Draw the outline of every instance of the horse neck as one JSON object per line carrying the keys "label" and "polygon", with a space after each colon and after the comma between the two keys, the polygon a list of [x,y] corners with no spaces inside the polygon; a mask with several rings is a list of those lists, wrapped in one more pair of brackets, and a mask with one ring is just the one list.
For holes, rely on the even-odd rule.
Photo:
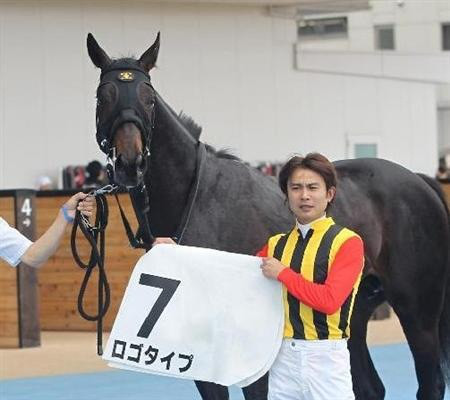
{"label": "horse neck", "polygon": [[150,167],[146,177],[146,184],[150,192],[150,226],[155,236],[174,236],[182,218],[188,199],[191,184],[195,175],[197,148],[197,142],[180,122],[176,114],[164,101],[161,97],[157,94],[155,116],[155,126],[151,146],[151,156]]}

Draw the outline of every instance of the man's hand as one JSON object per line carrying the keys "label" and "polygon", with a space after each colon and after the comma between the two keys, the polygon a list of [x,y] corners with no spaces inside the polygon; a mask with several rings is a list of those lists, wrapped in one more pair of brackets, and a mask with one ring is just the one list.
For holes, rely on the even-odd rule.
{"label": "man's hand", "polygon": [[176,242],[172,239],[168,237],[157,237],[154,242],[153,245],[154,246],[158,244],[176,244]]}
{"label": "man's hand", "polygon": [[276,259],[272,257],[263,257],[262,260],[261,269],[264,276],[270,279],[272,279],[276,280],[279,274],[282,270],[286,268],[281,262]]}
{"label": "man's hand", "polygon": [[70,198],[65,204],[68,213],[73,219],[75,216],[75,210],[79,210],[83,215],[89,218],[92,214],[94,209],[95,203],[95,198],[84,193],[80,192]]}

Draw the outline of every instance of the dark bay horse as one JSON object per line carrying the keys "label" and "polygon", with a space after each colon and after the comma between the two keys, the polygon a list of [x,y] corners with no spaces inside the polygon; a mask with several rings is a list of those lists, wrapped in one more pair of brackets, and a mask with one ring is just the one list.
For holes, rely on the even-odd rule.
{"label": "dark bay horse", "polygon": [[[153,88],[148,73],[155,65],[159,49],[159,33],[155,42],[139,59],[127,58],[112,60],[89,33],[87,42],[89,54],[94,64],[101,69],[101,78],[97,93],[97,141],[111,161],[116,182],[129,187],[138,187],[144,184],[149,190],[150,207],[148,217],[154,236],[174,236],[183,220],[182,243],[253,255],[272,234],[289,230],[294,222],[275,180],[264,176],[238,159],[209,147],[202,153],[203,144],[199,140],[201,129],[188,117],[176,114]],[[349,344],[355,395],[358,400],[384,399],[385,389],[371,361],[366,342],[367,323],[372,312],[383,300],[388,300],[399,317],[413,355],[418,383],[417,398],[423,400],[443,399],[450,355],[449,214],[441,191],[432,179],[415,174],[396,164],[378,159],[360,159],[335,162],[339,178],[337,197],[330,211],[337,222],[358,232],[364,238],[366,266],[354,307]],[[195,382],[204,400],[228,399],[228,388],[205,382]],[[246,400],[265,400],[267,396],[267,376],[243,390]]]}

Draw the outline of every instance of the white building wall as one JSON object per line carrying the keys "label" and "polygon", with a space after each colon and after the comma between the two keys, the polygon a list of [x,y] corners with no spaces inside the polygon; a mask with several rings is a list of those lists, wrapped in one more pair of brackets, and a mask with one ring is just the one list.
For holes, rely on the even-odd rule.
{"label": "white building wall", "polygon": [[450,152],[450,107],[448,108],[442,108],[438,109],[438,128],[440,133],[439,138],[439,149],[442,151],[439,153]]}
{"label": "white building wall", "polygon": [[[450,21],[450,2],[438,0],[373,1],[369,10],[348,14],[348,36],[340,39],[334,38],[319,40],[302,40],[296,45],[297,55],[297,68],[304,73],[313,71],[330,74],[338,81],[346,76],[345,130],[350,143],[359,136],[371,139],[379,144],[379,156],[396,161],[414,170],[424,171],[432,175],[437,165],[438,149],[443,149],[450,141],[450,126],[445,110],[450,102],[450,52],[442,52],[441,23]],[[395,30],[395,51],[377,51],[375,47],[374,26],[392,24]],[[334,17],[338,14],[310,16],[309,18]]]}
{"label": "white building wall", "polygon": [[[177,111],[184,110],[204,127],[203,140],[217,147],[231,147],[245,160],[283,160],[294,152],[321,151],[333,159],[346,158],[348,150],[345,143],[350,135],[374,135],[380,138],[380,156],[395,160],[414,170],[433,174],[436,166],[436,126],[435,91],[432,85],[296,71],[294,67],[293,45],[296,40],[295,23],[291,20],[271,18],[263,7],[208,5],[166,5],[135,1],[83,1],[59,2],[55,0],[14,2],[0,0],[0,188],[32,187],[38,175],[47,174],[55,178],[60,167],[71,164],[84,164],[93,159],[105,160],[97,147],[94,134],[95,94],[99,73],[88,58],[85,42],[87,33],[91,31],[111,56],[139,55],[153,43],[157,30],[161,31],[161,47],[158,68],[152,74],[154,86]],[[362,49],[373,40],[373,33],[365,24],[371,16],[357,12],[359,34],[351,34],[350,49]]]}

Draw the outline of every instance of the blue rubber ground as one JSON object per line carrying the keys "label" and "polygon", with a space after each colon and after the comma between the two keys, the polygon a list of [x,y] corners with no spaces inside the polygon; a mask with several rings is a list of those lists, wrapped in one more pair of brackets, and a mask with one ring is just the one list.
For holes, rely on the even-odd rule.
{"label": "blue rubber ground", "polygon": [[[200,400],[194,384],[189,381],[160,377],[152,375],[115,370],[109,372],[69,375],[64,375],[25,379],[0,380],[0,400],[6,400]],[[377,346],[370,349],[374,362],[387,390],[386,400],[409,400],[414,399],[417,388],[412,359],[407,344],[396,344],[398,345]],[[241,389],[232,386],[230,400],[243,400]],[[450,400],[450,393],[444,398]]]}

